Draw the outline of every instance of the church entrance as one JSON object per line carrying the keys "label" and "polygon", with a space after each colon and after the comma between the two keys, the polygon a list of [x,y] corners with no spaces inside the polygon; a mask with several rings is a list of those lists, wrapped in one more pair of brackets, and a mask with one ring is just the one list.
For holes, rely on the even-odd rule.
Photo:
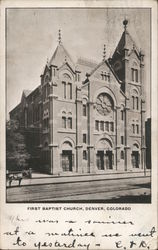
{"label": "church entrance", "polygon": [[72,171],[72,150],[63,150],[62,153],[62,166],[63,172]]}
{"label": "church entrance", "polygon": [[132,151],[131,160],[132,158],[132,164],[133,168],[139,168],[139,160],[140,162],[139,158],[140,160],[139,152],[137,151]]}
{"label": "church entrance", "polygon": [[99,150],[98,152],[97,150],[96,161],[98,170],[110,169],[114,168],[111,166],[113,165],[112,162],[113,162],[112,159],[113,156],[112,151],[108,150],[104,152],[104,150]]}

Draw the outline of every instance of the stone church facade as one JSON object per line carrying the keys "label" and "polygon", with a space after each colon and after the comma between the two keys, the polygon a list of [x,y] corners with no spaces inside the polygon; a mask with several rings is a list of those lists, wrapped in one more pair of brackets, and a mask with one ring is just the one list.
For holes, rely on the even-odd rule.
{"label": "stone church facade", "polygon": [[[32,145],[37,150],[39,159],[39,169],[44,172],[56,175],[75,173],[83,174],[86,173],[101,173],[121,171],[130,171],[143,170],[145,167],[145,109],[144,86],[144,53],[138,49],[127,29],[127,20],[123,20],[124,29],[121,38],[111,58],[105,59],[105,49],[103,59],[98,65],[93,62],[83,59],[78,59],[77,63],[74,63],[62,42],[60,32],[59,35],[59,43],[51,59],[47,63],[44,71],[41,77],[41,84],[33,92],[24,90],[22,95],[21,102],[10,113],[10,119],[18,119],[21,127],[29,134],[32,139]],[[36,141],[32,138],[36,132]]]}

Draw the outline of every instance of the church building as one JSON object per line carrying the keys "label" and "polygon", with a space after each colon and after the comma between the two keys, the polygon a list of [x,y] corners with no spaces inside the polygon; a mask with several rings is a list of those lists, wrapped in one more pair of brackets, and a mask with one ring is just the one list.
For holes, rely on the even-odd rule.
{"label": "church building", "polygon": [[[100,173],[132,171],[141,170],[145,169],[145,119],[144,72],[144,55],[143,51],[138,49],[136,45],[128,31],[128,20],[123,21],[124,30],[116,48],[111,58],[106,59],[106,48],[104,48],[103,60],[98,64],[88,60],[80,58],[75,64],[66,49],[61,39],[61,34],[59,30],[59,42],[53,55],[46,65],[44,71],[41,76],[41,83],[34,91],[24,90],[22,96],[21,101],[10,113],[10,119],[18,119],[21,128],[29,134],[32,145],[36,151],[39,159],[37,168],[41,171],[55,175],[73,174]],[[36,141],[32,138],[36,133]],[[37,164],[35,160],[33,164]]]}

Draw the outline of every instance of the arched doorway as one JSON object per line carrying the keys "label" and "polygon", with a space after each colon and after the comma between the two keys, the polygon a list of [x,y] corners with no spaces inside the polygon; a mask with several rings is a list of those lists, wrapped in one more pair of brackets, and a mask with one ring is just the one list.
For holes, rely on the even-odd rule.
{"label": "arched doorway", "polygon": [[106,139],[102,139],[98,142],[97,146],[96,157],[96,165],[98,170],[108,170],[113,169],[113,162],[114,157],[112,149],[112,145],[110,141],[111,140]]}
{"label": "arched doorway", "polygon": [[61,167],[63,172],[71,172],[73,171],[74,161],[74,155],[72,149],[72,144],[68,141],[67,141],[63,143],[62,146],[61,161]]}
{"label": "arched doorway", "polygon": [[140,157],[139,148],[138,144],[134,143],[136,144],[133,144],[133,147],[131,157],[132,167],[135,168],[139,168],[140,162]]}

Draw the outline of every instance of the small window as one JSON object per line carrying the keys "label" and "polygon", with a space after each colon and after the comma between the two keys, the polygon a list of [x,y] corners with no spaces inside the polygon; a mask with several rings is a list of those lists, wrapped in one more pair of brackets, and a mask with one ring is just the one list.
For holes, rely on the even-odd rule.
{"label": "small window", "polygon": [[66,128],[66,117],[62,117],[62,128]]}
{"label": "small window", "polygon": [[66,82],[62,82],[63,86],[63,98],[66,99]]}
{"label": "small window", "polygon": [[136,99],[136,109],[139,110],[139,100],[137,96]]}
{"label": "small window", "polygon": [[135,81],[138,82],[138,70],[136,68],[135,73]]}
{"label": "small window", "polygon": [[86,160],[87,160],[87,151],[85,149],[83,152],[83,159]]}
{"label": "small window", "polygon": [[72,118],[70,116],[68,119],[68,128],[72,129]]}
{"label": "small window", "polygon": [[121,159],[124,159],[124,152],[125,151],[121,150]]}
{"label": "small window", "polygon": [[112,121],[110,124],[110,129],[113,133],[114,129],[114,125]]}
{"label": "small window", "polygon": [[85,104],[83,104],[83,116],[86,116],[87,114],[87,108]]}
{"label": "small window", "polygon": [[100,130],[104,131],[104,122],[102,120],[100,123]]}
{"label": "small window", "polygon": [[72,84],[70,83],[68,83],[68,89],[69,99],[72,99]]}
{"label": "small window", "polygon": [[95,121],[95,130],[99,131],[99,121]]}
{"label": "small window", "polygon": [[132,131],[134,135],[135,132],[135,124],[132,124]]}
{"label": "small window", "polygon": [[136,97],[132,96],[132,108],[135,109],[135,98]]}
{"label": "small window", "polygon": [[139,126],[140,125],[136,124],[136,129],[138,135],[139,133]]}
{"label": "small window", "polygon": [[132,79],[133,82],[138,82],[138,70],[133,68],[131,69]]}
{"label": "small window", "polygon": [[123,146],[124,142],[124,136],[121,136],[121,143]]}
{"label": "small window", "polygon": [[83,143],[86,143],[86,134],[83,134]]}
{"label": "small window", "polygon": [[132,67],[131,71],[132,75],[132,81],[134,81],[134,69]]}
{"label": "small window", "polygon": [[105,122],[105,130],[108,131],[109,131],[109,122]]}

